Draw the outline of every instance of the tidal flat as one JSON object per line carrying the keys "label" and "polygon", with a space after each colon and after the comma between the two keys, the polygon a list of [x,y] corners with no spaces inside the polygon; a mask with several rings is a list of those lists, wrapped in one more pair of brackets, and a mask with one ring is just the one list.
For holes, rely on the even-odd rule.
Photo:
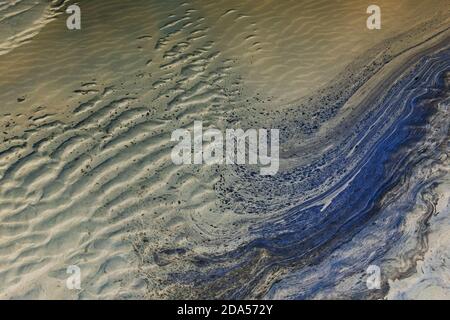
{"label": "tidal flat", "polygon": [[[76,1],[0,0],[0,299],[450,299],[449,131],[450,127],[450,10],[448,0],[379,0],[381,29],[370,30],[366,24],[371,1],[285,0],[132,0],[79,0],[81,30],[68,30],[66,8]],[[205,129],[279,129],[279,167],[275,175],[259,175],[259,168],[251,165],[174,164],[170,157],[174,146],[171,135],[175,130],[190,129],[199,120]],[[76,266],[81,272],[80,289],[67,288],[68,266]],[[368,268],[379,271],[377,285],[368,286]]]}

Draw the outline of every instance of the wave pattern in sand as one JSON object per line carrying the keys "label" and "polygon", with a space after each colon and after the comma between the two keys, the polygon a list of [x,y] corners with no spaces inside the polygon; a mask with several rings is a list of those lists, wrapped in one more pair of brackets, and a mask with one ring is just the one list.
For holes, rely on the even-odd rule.
{"label": "wave pattern in sand", "polygon": [[[428,253],[429,222],[434,214],[446,212],[444,178],[448,172],[449,80],[448,16],[423,2],[405,9],[403,0],[386,10],[387,31],[368,38],[365,28],[355,29],[355,21],[364,26],[364,6],[349,0],[333,7],[328,1],[262,1],[257,4],[245,1],[133,1],[133,6],[123,1],[81,1],[83,29],[72,33],[66,30],[62,13],[67,3],[14,1],[0,4],[0,28],[23,12],[34,12],[22,29],[0,41],[0,71],[0,94],[2,105],[0,157],[0,298],[342,298],[402,297],[401,289],[414,296],[414,279],[402,281],[414,273],[417,260]],[[276,127],[282,130],[282,169],[277,177],[259,177],[250,166],[175,166],[170,160],[172,130],[192,127],[194,120],[202,120],[205,127]],[[382,291],[368,291],[364,283],[365,269],[372,263],[381,266],[384,275]],[[70,291],[65,287],[66,267],[77,264],[82,270],[82,291]],[[400,24],[416,15],[414,26]],[[445,1],[435,1],[436,8],[445,7]],[[425,272],[416,277],[430,278]]]}

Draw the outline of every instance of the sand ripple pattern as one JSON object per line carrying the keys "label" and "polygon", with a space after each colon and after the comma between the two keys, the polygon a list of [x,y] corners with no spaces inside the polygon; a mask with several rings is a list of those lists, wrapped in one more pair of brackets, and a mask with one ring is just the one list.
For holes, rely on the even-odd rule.
{"label": "sand ripple pattern", "polygon": [[[365,23],[358,0],[334,4],[328,1],[176,1],[79,1],[83,16],[82,32],[71,33],[64,29],[64,1],[0,1],[0,30],[20,17],[21,26],[0,40],[0,74],[12,73],[0,78],[0,298],[289,298],[373,298],[414,296],[418,279],[410,279],[421,256],[434,265],[427,241],[431,233],[443,240],[443,230],[430,231],[429,224],[439,212],[446,212],[447,189],[442,186],[448,175],[449,77],[448,16],[424,2],[404,11],[400,0],[386,12],[386,22],[417,17],[413,26],[388,23],[385,31],[369,39],[364,30],[355,32],[355,23]],[[202,120],[205,127],[280,128],[282,132],[282,172],[274,177],[259,177],[253,167],[175,166],[170,159],[172,130],[192,127],[195,120]],[[381,266],[385,275],[381,291],[367,291],[364,281],[365,268],[371,263]],[[66,267],[77,264],[82,270],[82,291],[70,291],[65,287]],[[415,276],[428,282],[431,275],[425,272]],[[437,8],[446,2],[434,1]]]}

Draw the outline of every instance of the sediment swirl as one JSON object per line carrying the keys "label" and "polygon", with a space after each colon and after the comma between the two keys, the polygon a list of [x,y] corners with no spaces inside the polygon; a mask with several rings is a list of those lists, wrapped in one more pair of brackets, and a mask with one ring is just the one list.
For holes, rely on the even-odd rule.
{"label": "sediment swirl", "polygon": [[[66,31],[63,10],[72,1],[22,1],[0,3],[0,29],[23,14],[29,17],[0,42],[0,298],[229,298],[300,299],[345,298],[368,299],[417,297],[419,292],[448,293],[448,259],[441,263],[442,252],[448,252],[449,149],[450,59],[449,13],[434,8],[447,8],[446,1],[421,2],[406,11],[398,0],[384,12],[386,31],[367,36],[359,1],[270,1],[258,3],[239,1],[133,1],[133,5],[121,0],[79,1],[83,16],[81,32]],[[282,166],[277,176],[261,176],[256,166],[175,166],[170,159],[172,131],[192,127],[194,121],[203,121],[204,128],[280,128]],[[81,291],[68,291],[64,285],[68,265],[80,266],[83,276]],[[378,265],[382,272],[382,290],[369,290],[365,284],[367,266]],[[439,270],[439,282],[431,270]]]}

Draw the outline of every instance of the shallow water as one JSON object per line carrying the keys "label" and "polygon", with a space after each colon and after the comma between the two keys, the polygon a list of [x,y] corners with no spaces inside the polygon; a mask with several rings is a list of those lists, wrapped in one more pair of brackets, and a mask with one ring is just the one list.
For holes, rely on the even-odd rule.
{"label": "shallow water", "polygon": [[[269,298],[292,299],[348,298],[440,298],[449,296],[448,249],[448,182],[450,35],[448,1],[378,1],[382,14],[382,30],[366,29],[368,1],[197,1],[115,0],[78,1],[82,15],[82,30],[67,30],[65,9],[71,1],[10,1],[0,2],[0,280],[0,298]],[[276,176],[259,176],[252,166],[175,166],[169,157],[174,143],[170,141],[172,130],[191,127],[196,120],[215,128],[280,128],[281,168]],[[82,272],[81,290],[66,289],[67,266],[78,265]],[[381,289],[369,290],[366,285],[367,269],[371,264],[381,267]]]}

